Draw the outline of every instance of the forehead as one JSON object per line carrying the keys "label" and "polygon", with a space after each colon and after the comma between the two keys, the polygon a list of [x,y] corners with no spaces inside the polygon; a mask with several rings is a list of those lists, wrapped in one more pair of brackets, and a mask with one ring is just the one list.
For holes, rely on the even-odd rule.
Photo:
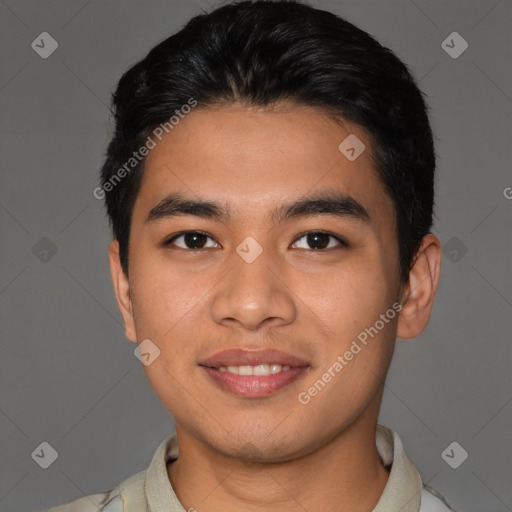
{"label": "forehead", "polygon": [[375,171],[372,138],[368,131],[358,125],[346,122],[340,124],[316,109],[309,107],[284,106],[273,111],[252,109],[234,105],[215,109],[195,109],[170,130],[147,155],[144,174],[135,209],[150,209],[169,193],[176,192],[191,198],[208,198],[230,206],[230,210],[248,215],[257,208],[325,190],[335,191],[354,197],[368,208],[392,210],[391,202]]}

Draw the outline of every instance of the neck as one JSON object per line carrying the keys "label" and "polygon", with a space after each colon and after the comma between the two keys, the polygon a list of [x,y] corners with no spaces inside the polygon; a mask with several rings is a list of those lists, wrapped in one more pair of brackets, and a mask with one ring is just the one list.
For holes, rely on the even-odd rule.
{"label": "neck", "polygon": [[207,510],[211,512],[229,512],[242,510],[264,512],[275,511],[278,506],[281,511],[292,512],[310,510],[321,510],[325,512],[371,512],[376,506],[388,480],[389,470],[384,467],[377,450],[375,438],[377,417],[376,411],[367,410],[359,419],[313,452],[298,459],[279,463],[248,463],[239,461],[216,452],[197,439],[177,423],[179,458],[167,466],[168,476],[178,498],[186,510]]}

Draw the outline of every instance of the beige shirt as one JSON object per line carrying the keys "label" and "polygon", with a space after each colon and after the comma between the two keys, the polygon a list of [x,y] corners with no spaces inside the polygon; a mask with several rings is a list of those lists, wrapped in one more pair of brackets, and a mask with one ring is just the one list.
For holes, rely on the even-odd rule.
{"label": "beige shirt", "polygon": [[[176,434],[169,436],[160,444],[147,470],[137,473],[109,491],[84,497],[69,503],[47,510],[42,512],[186,512],[176,496],[168,477],[167,462],[178,458],[178,447]],[[377,424],[376,440],[378,452],[385,466],[391,465],[388,480],[378,503],[372,512],[448,512],[452,510],[436,491],[424,485],[416,468],[406,456],[399,436],[393,430]],[[194,512],[193,508],[188,512]]]}

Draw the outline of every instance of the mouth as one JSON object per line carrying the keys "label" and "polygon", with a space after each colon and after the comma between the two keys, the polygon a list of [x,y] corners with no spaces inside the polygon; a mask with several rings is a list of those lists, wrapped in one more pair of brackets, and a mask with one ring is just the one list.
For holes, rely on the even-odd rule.
{"label": "mouth", "polygon": [[199,365],[209,378],[221,389],[239,397],[252,398],[259,398],[273,395],[305,374],[310,366],[304,359],[274,349],[252,350],[233,349],[220,352],[202,362]]}

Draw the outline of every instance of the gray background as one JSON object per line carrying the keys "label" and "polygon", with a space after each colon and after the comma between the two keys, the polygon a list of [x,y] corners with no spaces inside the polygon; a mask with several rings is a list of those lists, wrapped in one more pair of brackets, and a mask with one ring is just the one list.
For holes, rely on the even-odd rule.
{"label": "gray background", "polygon": [[[2,174],[0,188],[1,271],[0,278],[1,338],[0,375],[0,509],[13,512],[36,510],[111,488],[129,476],[147,467],[158,444],[173,431],[173,420],[152,391],[125,335],[111,286],[107,254],[110,236],[102,204],[92,196],[109,133],[108,99],[121,73],[208,4],[203,1],[7,1],[0,2],[1,65],[0,78]],[[380,422],[396,430],[425,481],[441,492],[456,509],[467,512],[512,510],[511,367],[511,202],[503,193],[511,185],[511,1],[350,1],[330,0],[310,3],[343,15],[397,53],[409,65],[430,102],[438,156],[436,234],[444,244],[442,278],[431,322],[418,340],[399,341],[387,382]],[[42,31],[49,32],[60,46],[48,59],[42,59],[30,46]],[[468,460],[453,470],[440,455],[455,440],[469,453]],[[452,31],[458,31],[470,46],[455,60],[440,45]],[[60,454],[48,469],[42,469],[30,455],[45,440]]]}

